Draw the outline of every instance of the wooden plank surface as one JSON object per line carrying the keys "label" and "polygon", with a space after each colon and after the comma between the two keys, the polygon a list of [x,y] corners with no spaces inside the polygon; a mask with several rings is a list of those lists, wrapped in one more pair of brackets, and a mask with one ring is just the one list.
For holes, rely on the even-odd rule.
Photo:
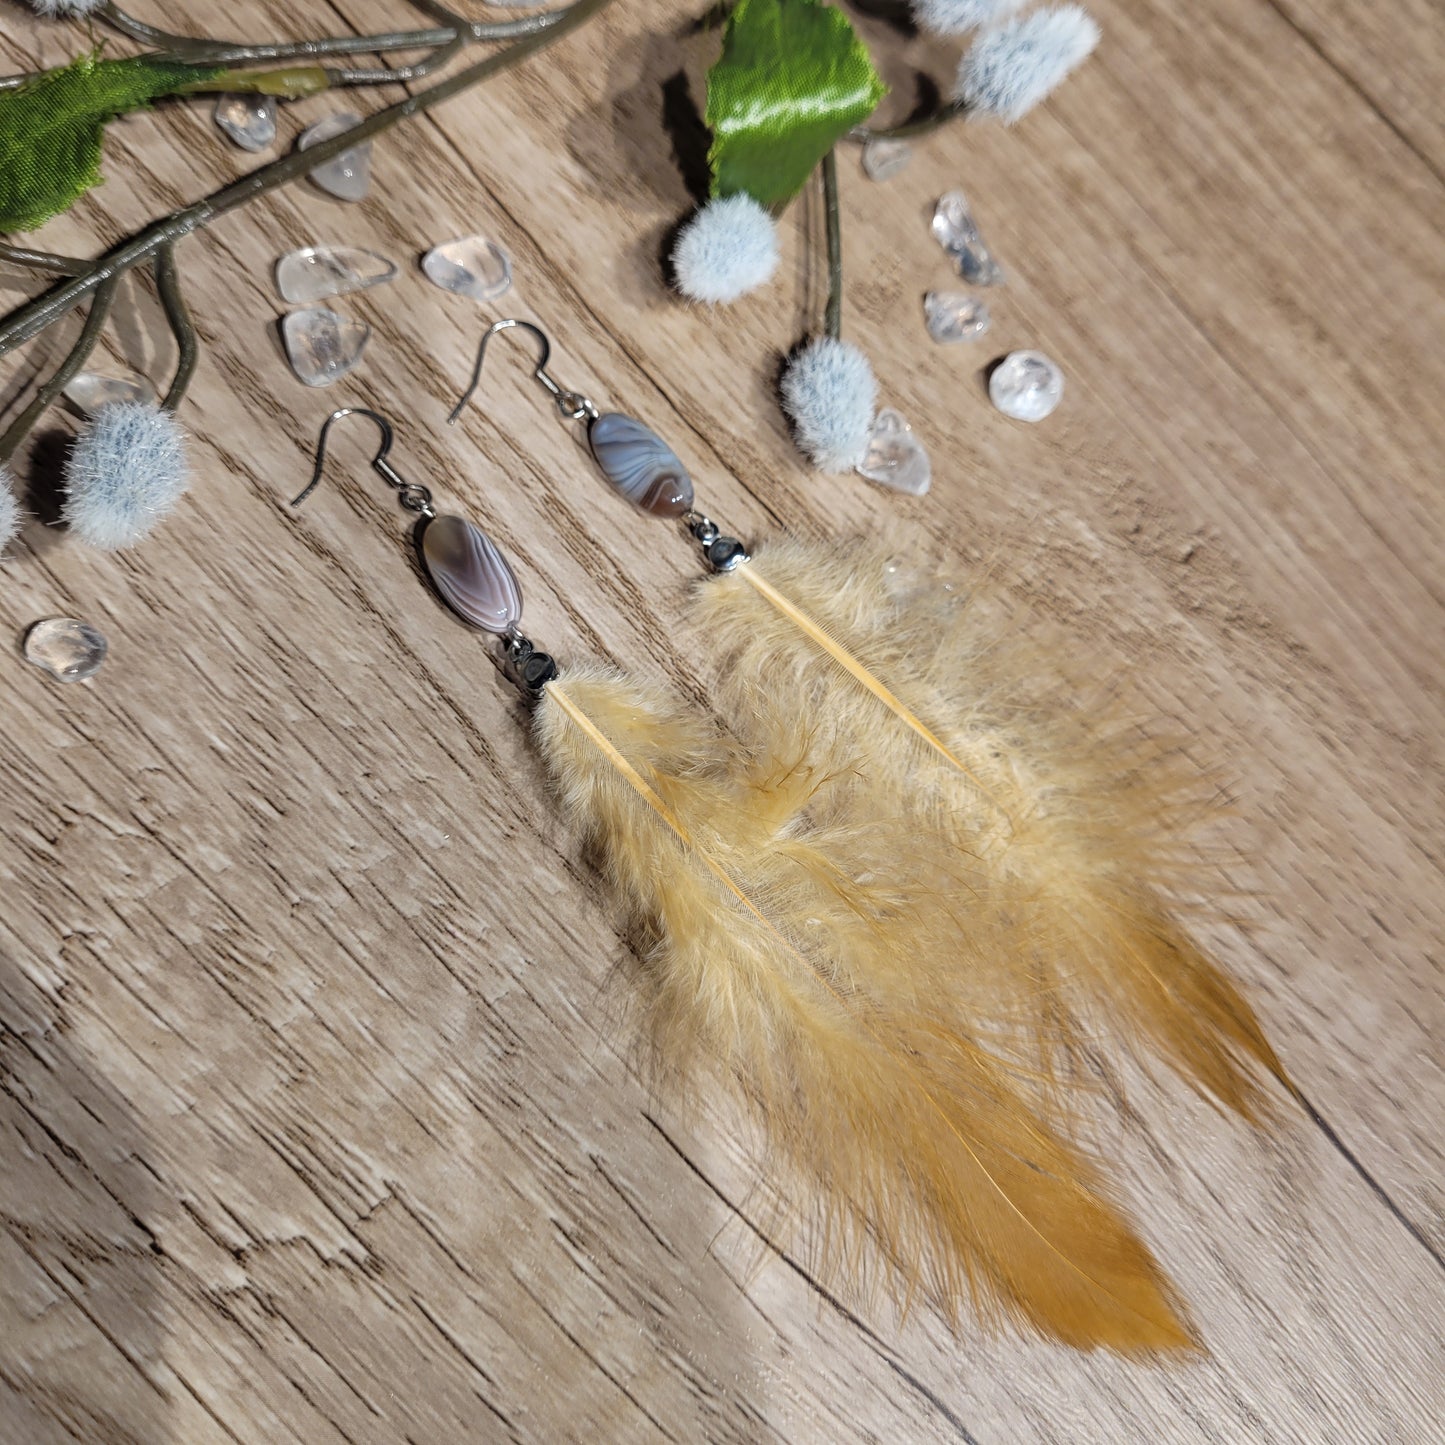
{"label": "wooden plank surface", "polygon": [[[801,467],[770,390],[778,361],[821,306],[816,199],[789,216],[781,282],[718,318],[668,297],[658,257],[690,198],[665,122],[686,113],[713,44],[674,3],[631,0],[558,50],[378,144],[372,195],[358,207],[293,188],[190,239],[182,256],[206,351],[187,409],[198,482],[177,516],[136,553],[102,557],[35,521],[0,568],[4,627],[67,612],[102,625],[114,654],[96,682],[60,690],[15,658],[3,670],[0,815],[0,1441],[530,1441],[1427,1442],[1445,1438],[1445,1087],[1441,1067],[1441,483],[1445,197],[1437,100],[1445,58],[1437,8],[1317,1],[1097,4],[1106,41],[1080,76],[1016,130],[960,127],[921,144],[907,172],[877,187],[844,160],[847,327],[934,454],[934,491],[910,501]],[[1211,1355],[1189,1366],[1097,1359],[820,1296],[795,1258],[768,1248],[742,1124],[719,1104],[693,1113],[642,1081],[626,1003],[632,952],[604,890],[555,815],[516,702],[476,644],[418,588],[393,502],[361,465],[366,437],[338,437],[333,471],[299,516],[287,509],[329,407],[369,403],[399,418],[398,464],[485,522],[519,564],[532,634],[562,657],[603,657],[707,696],[709,653],[685,617],[693,556],[609,500],[512,355],[456,430],[441,426],[489,312],[438,293],[416,273],[342,304],[375,328],[363,369],[327,394],[301,387],[281,359],[270,263],[293,244],[346,240],[409,261],[432,242],[476,229],[495,235],[516,259],[515,307],[549,327],[560,378],[656,425],[694,468],[704,506],[740,535],[881,532],[964,573],[992,562],[1030,600],[1124,660],[1147,697],[1229,765],[1240,807],[1225,828],[1260,896],[1254,929],[1213,939],[1337,1142],[1296,1112],[1270,1137],[1221,1118],[1171,1084],[1135,1078],[1116,1134],[1126,1194],[1193,1307]],[[108,183],[38,240],[87,255],[246,166],[197,104],[124,121],[107,140]],[[986,348],[936,350],[922,332],[919,295],[948,277],[925,220],[938,193],[966,186],[1010,272]],[[407,24],[392,0],[222,6],[171,0],[146,18],[261,37]],[[1015,427],[988,408],[982,366],[1018,344],[1045,348],[1067,371],[1066,402],[1045,427]],[[151,294],[132,286],[106,341],[106,369],[165,375],[172,354]],[[12,69],[74,54],[84,32],[6,11],[1,50]],[[866,20],[906,112],[915,67],[947,75],[949,54]],[[45,337],[0,373],[8,404],[63,338]],[[324,96],[285,112],[282,140],[338,102]],[[18,468],[42,486],[53,441]]]}

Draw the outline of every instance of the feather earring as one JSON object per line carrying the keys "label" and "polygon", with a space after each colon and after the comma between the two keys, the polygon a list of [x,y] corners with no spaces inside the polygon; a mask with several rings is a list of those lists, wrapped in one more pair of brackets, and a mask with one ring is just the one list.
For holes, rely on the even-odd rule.
{"label": "feather earring", "polygon": [[790,712],[821,719],[868,764],[870,788],[892,812],[917,817],[973,861],[994,900],[1019,922],[1010,949],[1018,958],[1014,986],[1059,999],[1166,1060],[1196,1088],[1252,1120],[1268,1112],[1258,1081],[1264,1074],[1290,1085],[1248,1002],[1179,924],[1169,898],[1192,890],[1189,822],[1198,811],[1199,777],[1177,754],[1151,742],[1128,720],[1082,710],[1061,674],[1062,646],[1047,653],[983,617],[985,601],[925,587],[871,548],[823,550],[782,541],[765,547],[749,566],[700,588],[697,613],[720,655],[719,706],[741,735],[755,740],[788,725],[775,698]]}
{"label": "feather earring", "polygon": [[588,397],[560,387],[547,371],[551,345],[538,327],[513,319],[494,324],[482,339],[470,385],[450,415],[454,423],[478,386],[488,340],[498,332],[520,326],[540,343],[534,375],[551,392],[564,418],[586,422],[592,453],[611,486],[645,513],[680,519],[700,545],[713,577],[699,591],[698,613],[721,660],[718,704],[743,741],[773,747],[806,716],[813,737],[843,747],[867,785],[861,812],[907,818],[957,856],[972,859],[980,899],[1014,921],[997,970],[1001,1008],[1016,998],[1061,998],[1157,1053],[1205,1093],[1253,1120],[1265,1113],[1261,1073],[1293,1089],[1247,1001],[1175,920],[1169,886],[1187,865],[1177,826],[1190,778],[1162,754],[1152,757],[1125,732],[1083,717],[1050,679],[1058,667],[1023,648],[985,646],[972,610],[913,586],[874,552],[785,541],[769,544],[754,555],[695,508],[692,481],[671,448],[638,420],[598,410]]}
{"label": "feather earring", "polygon": [[[1009,1055],[1028,1052],[1032,1026],[1000,1011],[990,979],[1006,919],[984,909],[961,931],[954,899],[970,888],[968,861],[944,847],[920,850],[913,818],[860,815],[844,738],[803,750],[785,733],[751,747],[660,693],[602,667],[560,668],[521,633],[521,590],[500,551],[472,522],[435,513],[430,490],[405,481],[390,463],[391,425],[378,413],[357,410],[382,431],[373,466],[418,520],[416,544],[438,595],[464,622],[500,638],[505,669],[535,703],[534,736],[568,814],[596,846],[612,883],[648,935],[645,998],[659,1055],[668,1069],[696,1079],[720,1071],[762,1110],[774,1163],[807,1187],[804,1239],[816,1268],[845,1289],[882,1271],[901,1300],[925,1294],[955,1320],[963,1306],[1080,1348],[1106,1347],[1129,1353],[1189,1348],[1193,1337],[1160,1267],[1111,1199],[1097,1165],[1071,1140],[1069,1109]],[[328,428],[354,409],[340,409],[323,426],[309,493],[321,477]]]}

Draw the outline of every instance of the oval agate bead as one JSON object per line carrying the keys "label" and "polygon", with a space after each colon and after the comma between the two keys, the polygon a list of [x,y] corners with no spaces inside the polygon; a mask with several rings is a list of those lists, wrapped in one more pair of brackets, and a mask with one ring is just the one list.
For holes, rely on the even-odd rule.
{"label": "oval agate bead", "polygon": [[691,510],[694,494],[691,478],[676,455],[657,434],[629,415],[604,412],[592,421],[588,435],[592,453],[611,486],[641,510],[659,517],[678,517]]}
{"label": "oval agate bead", "polygon": [[438,592],[449,607],[470,624],[496,634],[505,634],[519,622],[523,608],[520,586],[501,552],[484,532],[461,517],[443,514],[430,520],[421,534],[421,551],[428,572]]}

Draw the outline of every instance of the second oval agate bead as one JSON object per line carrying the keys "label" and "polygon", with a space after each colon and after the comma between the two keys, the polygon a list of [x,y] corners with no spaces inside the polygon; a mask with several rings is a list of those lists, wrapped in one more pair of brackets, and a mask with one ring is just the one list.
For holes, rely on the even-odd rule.
{"label": "second oval agate bead", "polygon": [[644,512],[661,517],[678,517],[691,510],[694,494],[692,480],[678,457],[656,433],[632,417],[618,413],[603,413],[592,420],[587,437],[598,465],[614,489]]}

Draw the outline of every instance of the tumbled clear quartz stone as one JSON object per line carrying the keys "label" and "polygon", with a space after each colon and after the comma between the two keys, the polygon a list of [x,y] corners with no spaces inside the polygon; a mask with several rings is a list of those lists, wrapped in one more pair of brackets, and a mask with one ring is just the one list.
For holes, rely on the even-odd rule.
{"label": "tumbled clear quartz stone", "polygon": [[[309,172],[310,180],[323,190],[345,201],[355,202],[364,199],[370,188],[372,144],[366,141],[320,164]],[[306,150],[347,130],[359,123],[362,117],[351,111],[341,111],[325,117],[305,129],[298,140],[298,149]]]}
{"label": "tumbled clear quartz stone", "polygon": [[305,246],[282,256],[276,263],[275,278],[280,295],[290,303],[305,304],[391,282],[397,274],[397,266],[385,257],[353,246]]}
{"label": "tumbled clear quartz stone", "polygon": [[114,402],[138,402],[152,403],[157,399],[151,383],[144,379],[121,379],[88,372],[80,372],[64,387],[63,396],[86,415],[92,415],[101,407]]}
{"label": "tumbled clear quartz stone", "polygon": [[986,333],[990,324],[990,315],[986,304],[966,293],[929,291],[924,298],[925,322],[929,334],[936,343],[952,344],[976,339]]}
{"label": "tumbled clear quartz stone", "polygon": [[1010,417],[1030,423],[1041,421],[1053,412],[1061,398],[1064,384],[1062,372],[1052,360],[1040,352],[1026,350],[1009,353],[989,377],[989,395],[996,408]]}
{"label": "tumbled clear quartz stone", "polygon": [[308,386],[319,387],[329,386],[349,373],[359,364],[370,335],[370,328],[364,323],[323,307],[313,307],[291,312],[283,319],[283,334],[290,363],[297,376]]}
{"label": "tumbled clear quartz stone", "polygon": [[885,181],[901,173],[911,161],[912,149],[906,141],[883,138],[872,138],[864,144],[862,156],[863,169],[868,178],[877,182]]}
{"label": "tumbled clear quartz stone", "polygon": [[947,193],[937,202],[931,225],[933,234],[965,280],[971,284],[985,286],[1001,284],[1005,278],[1002,269],[983,240],[964,193],[956,189]]}
{"label": "tumbled clear quartz stone", "polygon": [[260,152],[274,144],[277,136],[277,102],[274,97],[249,94],[228,94],[218,96],[214,112],[215,123],[234,144],[248,152]]}
{"label": "tumbled clear quartz stone", "polygon": [[512,267],[507,253],[493,241],[481,235],[472,235],[439,245],[427,252],[421,263],[424,275],[441,289],[479,301],[495,299],[505,293],[512,285]]}
{"label": "tumbled clear quartz stone", "polygon": [[105,638],[93,625],[75,618],[50,618],[35,623],[25,633],[22,652],[27,661],[51,674],[56,680],[66,683],[85,680],[95,675],[103,664],[109,647]]}
{"label": "tumbled clear quartz stone", "polygon": [[904,417],[895,409],[883,409],[875,418],[864,457],[855,470],[865,478],[898,491],[913,495],[925,495],[931,484],[931,464],[927,453]]}

